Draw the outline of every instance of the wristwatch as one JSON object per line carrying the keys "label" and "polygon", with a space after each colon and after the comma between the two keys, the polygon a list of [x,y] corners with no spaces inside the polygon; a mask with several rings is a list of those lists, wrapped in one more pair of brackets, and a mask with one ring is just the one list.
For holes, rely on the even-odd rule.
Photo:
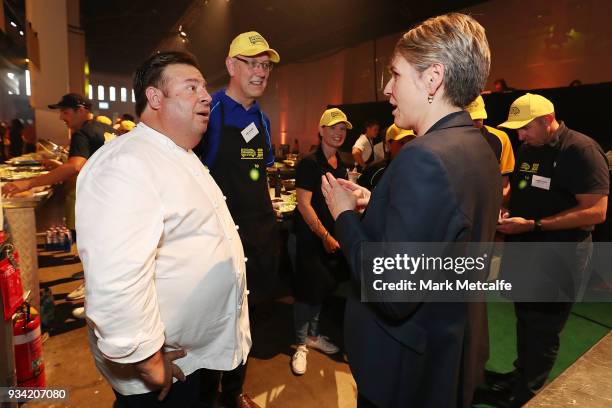
{"label": "wristwatch", "polygon": [[542,231],[542,224],[540,219],[535,219],[534,222],[534,230],[535,232],[539,232]]}

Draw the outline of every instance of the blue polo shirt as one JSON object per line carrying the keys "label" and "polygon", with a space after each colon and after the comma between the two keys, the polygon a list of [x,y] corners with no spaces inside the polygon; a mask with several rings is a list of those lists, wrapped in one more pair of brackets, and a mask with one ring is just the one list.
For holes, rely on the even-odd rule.
{"label": "blue polo shirt", "polygon": [[243,129],[253,123],[263,132],[266,145],[265,154],[266,166],[272,166],[274,162],[274,156],[271,147],[270,122],[268,118],[261,110],[257,100],[247,111],[242,105],[225,94],[225,88],[213,94],[212,99],[210,117],[207,131],[199,145],[194,150],[204,164],[209,167],[214,166],[220,143],[222,126],[222,122],[220,105],[223,104],[225,116],[225,125]]}

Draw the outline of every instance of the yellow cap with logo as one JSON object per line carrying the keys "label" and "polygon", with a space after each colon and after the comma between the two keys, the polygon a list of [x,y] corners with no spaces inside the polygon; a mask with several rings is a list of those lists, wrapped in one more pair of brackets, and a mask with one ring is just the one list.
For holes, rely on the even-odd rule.
{"label": "yellow cap with logo", "polygon": [[536,118],[549,114],[554,113],[554,106],[552,102],[542,96],[535,94],[527,93],[514,101],[511,106],[509,111],[508,120],[497,126],[512,129],[519,129],[525,126]]}
{"label": "yellow cap with logo", "polygon": [[338,123],[342,122],[346,123],[348,130],[353,128],[352,124],[348,120],[346,114],[337,108],[332,108],[325,110],[320,120],[319,126],[332,126]]}
{"label": "yellow cap with logo", "polygon": [[411,136],[415,136],[414,132],[411,130],[404,129],[400,128],[394,124],[393,124],[387,128],[385,140],[388,141],[397,141],[403,139],[404,137]]}
{"label": "yellow cap with logo", "polygon": [[264,37],[257,32],[253,31],[249,31],[241,34],[234,38],[230,45],[228,56],[230,57],[234,57],[238,55],[249,56],[254,56],[263,53],[269,53],[270,61],[277,63],[281,60],[276,50],[270,48],[268,43],[264,38]]}
{"label": "yellow cap with logo", "polygon": [[474,101],[465,107],[465,109],[470,115],[472,120],[487,119],[487,113],[485,109],[485,104],[483,98],[479,95]]}

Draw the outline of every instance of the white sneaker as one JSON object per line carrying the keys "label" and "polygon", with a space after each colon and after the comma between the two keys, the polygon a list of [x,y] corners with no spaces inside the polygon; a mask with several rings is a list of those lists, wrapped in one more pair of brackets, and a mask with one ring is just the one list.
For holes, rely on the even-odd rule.
{"label": "white sneaker", "polygon": [[339,350],[339,348],[328,340],[328,337],[319,335],[316,340],[312,340],[309,336],[306,340],[306,345],[310,348],[316,349],[324,353],[329,355],[337,353]]}
{"label": "white sneaker", "polygon": [[85,309],[84,307],[78,307],[74,309],[73,308],[72,315],[77,319],[84,319],[86,318]]}
{"label": "white sneaker", "polygon": [[85,297],[85,287],[83,282],[78,288],[68,294],[67,297],[68,300],[77,300],[84,299]]}
{"label": "white sneaker", "polygon": [[308,348],[304,345],[299,345],[295,353],[292,357],[291,363],[291,367],[294,374],[298,375],[302,375],[306,372],[307,364],[307,360]]}

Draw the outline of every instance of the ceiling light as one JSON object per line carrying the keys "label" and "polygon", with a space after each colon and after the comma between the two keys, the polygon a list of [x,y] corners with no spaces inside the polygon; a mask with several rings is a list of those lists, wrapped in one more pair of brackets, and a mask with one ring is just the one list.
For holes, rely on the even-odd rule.
{"label": "ceiling light", "polygon": [[24,32],[21,30],[20,29],[19,34],[22,36],[24,36]]}
{"label": "ceiling light", "polygon": [[16,28],[17,26],[18,25],[14,22],[12,21],[11,20],[10,25]]}

